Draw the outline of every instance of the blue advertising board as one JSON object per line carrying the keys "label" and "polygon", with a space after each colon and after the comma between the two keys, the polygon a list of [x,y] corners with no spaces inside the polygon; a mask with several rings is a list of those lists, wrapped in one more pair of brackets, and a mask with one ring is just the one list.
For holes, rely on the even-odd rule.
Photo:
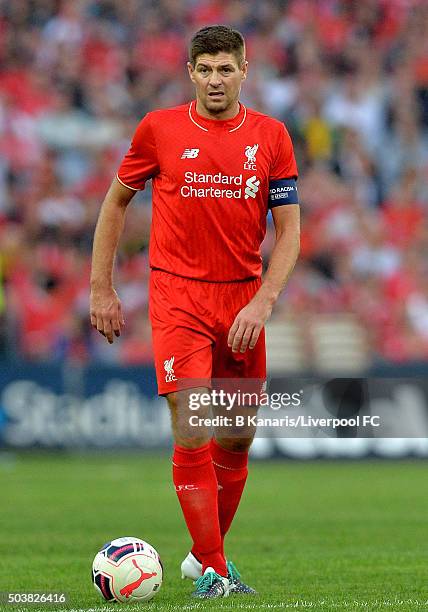
{"label": "blue advertising board", "polygon": [[[158,397],[154,369],[150,367],[120,367],[94,364],[86,368],[64,363],[32,364],[17,362],[0,363],[0,449],[125,449],[134,448],[158,450],[171,448],[170,418],[165,399]],[[267,420],[285,415],[283,427],[260,427],[252,448],[252,455],[261,459],[282,456],[296,459],[339,458],[357,459],[369,456],[388,457],[428,457],[428,381],[423,378],[395,378],[313,380],[271,379],[269,387],[271,400],[276,389],[302,387],[303,404],[278,412],[270,406],[259,409],[259,415]],[[347,419],[336,427],[330,424],[335,418]],[[358,417],[360,426],[352,425]],[[292,424],[297,421],[301,422],[297,428]]]}

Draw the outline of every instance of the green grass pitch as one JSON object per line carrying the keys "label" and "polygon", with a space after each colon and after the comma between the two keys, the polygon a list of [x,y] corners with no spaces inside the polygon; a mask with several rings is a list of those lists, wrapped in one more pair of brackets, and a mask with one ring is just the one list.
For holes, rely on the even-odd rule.
{"label": "green grass pitch", "polygon": [[[180,579],[179,564],[189,548],[189,540],[170,479],[171,469],[169,457],[140,454],[6,455],[0,455],[0,591],[64,591],[70,596],[68,605],[30,606],[1,606],[1,610],[30,610],[34,612],[65,609],[103,611],[158,609],[163,610],[337,610],[391,610],[410,611],[428,609],[427,554],[428,532],[427,464],[423,462],[365,462],[333,463],[252,462],[246,492],[227,542],[227,553],[240,569],[245,579],[259,591],[258,597],[235,596],[213,602],[198,602],[190,599],[191,583]],[[104,605],[91,584],[90,569],[94,555],[107,540],[124,535],[134,535],[147,540],[159,550],[165,569],[164,584],[152,603],[139,605]]]}

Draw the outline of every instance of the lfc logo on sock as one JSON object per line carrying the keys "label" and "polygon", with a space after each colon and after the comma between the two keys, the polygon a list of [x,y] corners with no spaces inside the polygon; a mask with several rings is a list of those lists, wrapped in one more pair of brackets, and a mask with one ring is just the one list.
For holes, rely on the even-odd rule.
{"label": "lfc logo on sock", "polygon": [[175,490],[178,492],[185,490],[187,491],[198,490],[199,488],[194,484],[182,484],[180,485],[175,485]]}

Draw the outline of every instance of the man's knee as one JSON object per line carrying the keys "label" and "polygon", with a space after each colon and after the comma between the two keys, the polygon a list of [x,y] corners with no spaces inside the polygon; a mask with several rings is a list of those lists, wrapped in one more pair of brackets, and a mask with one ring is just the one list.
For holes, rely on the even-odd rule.
{"label": "man's knee", "polygon": [[171,416],[171,421],[173,437],[175,443],[186,448],[198,448],[208,443],[212,436],[211,432],[211,428],[200,422],[200,419],[204,419],[209,417],[210,411],[209,407],[202,406],[196,411],[190,409],[190,395],[208,391],[205,389],[190,389],[171,393],[166,396]]}
{"label": "man's knee", "polygon": [[238,407],[231,411],[221,408],[213,407],[214,416],[219,417],[221,424],[215,427],[215,439],[224,449],[236,452],[245,452],[249,450],[255,435],[257,427],[253,419],[257,414],[258,407],[251,407],[244,406]]}

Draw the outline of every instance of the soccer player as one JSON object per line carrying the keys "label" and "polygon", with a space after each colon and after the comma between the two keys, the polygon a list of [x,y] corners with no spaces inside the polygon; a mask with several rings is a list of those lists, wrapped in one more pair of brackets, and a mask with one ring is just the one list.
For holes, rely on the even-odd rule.
{"label": "soccer player", "polygon": [[[126,208],[135,192],[144,188],[147,180],[153,179],[153,208],[150,247],[150,314],[159,395],[165,395],[170,409],[174,441],[173,482],[194,545],[181,566],[182,576],[196,580],[194,596],[202,598],[224,597],[231,593],[256,593],[242,581],[233,563],[224,555],[224,540],[236,512],[246,482],[248,453],[254,434],[229,436],[201,425],[194,432],[189,425],[189,394],[208,390],[212,379],[266,380],[266,365],[264,325],[297,260],[299,248],[299,210],[296,185],[297,171],[291,140],[283,123],[248,108],[239,101],[241,86],[247,75],[244,40],[239,31],[221,25],[202,28],[192,38],[187,68],[196,92],[196,99],[182,106],[148,113],[138,125],[129,149],[103,202],[94,238],[90,312],[92,325],[111,343],[125,325],[120,302],[112,284],[114,258],[124,222]],[[259,249],[266,231],[266,217],[270,208],[277,236],[267,272],[261,282],[262,263]],[[208,417],[211,408],[201,405],[197,417]]]}

